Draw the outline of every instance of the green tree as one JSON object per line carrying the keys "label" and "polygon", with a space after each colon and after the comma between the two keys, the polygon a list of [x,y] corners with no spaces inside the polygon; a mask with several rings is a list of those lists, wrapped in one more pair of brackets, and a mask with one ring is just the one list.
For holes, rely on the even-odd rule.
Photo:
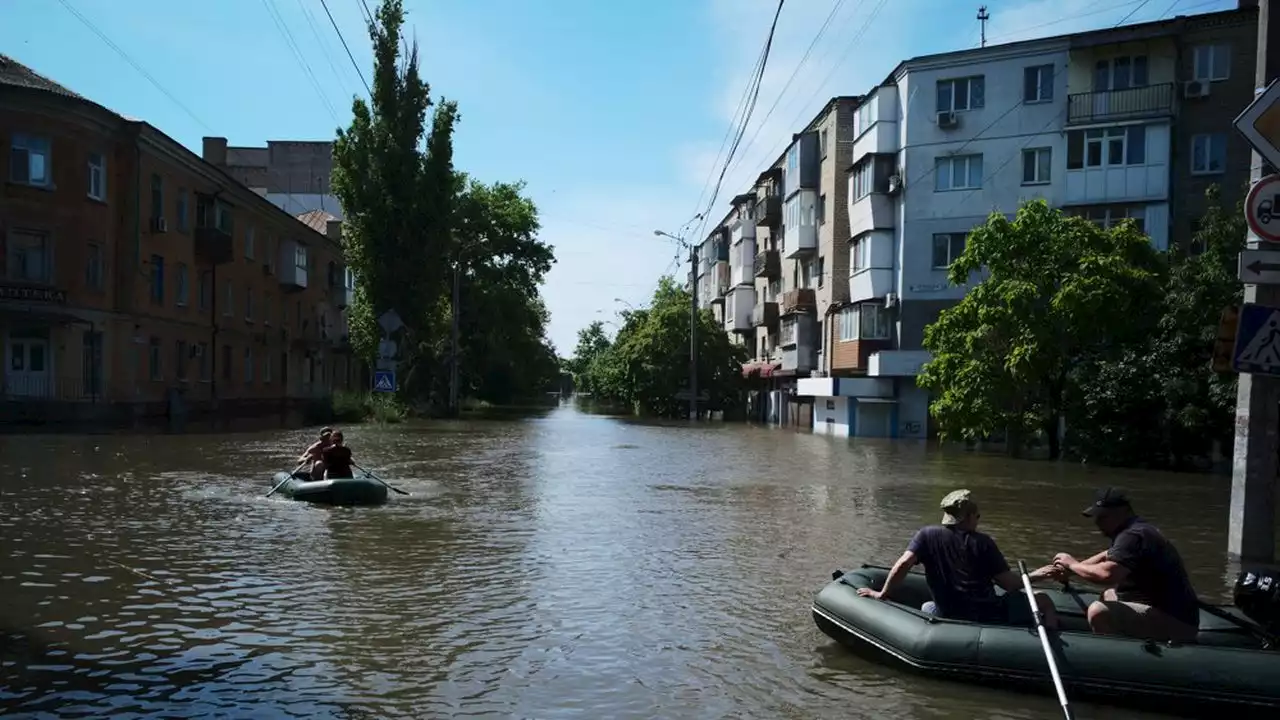
{"label": "green tree", "polygon": [[573,357],[567,361],[567,369],[573,375],[575,391],[592,394],[596,392],[589,372],[597,358],[608,352],[612,344],[604,330],[604,322],[598,320],[579,330],[577,344]]}
{"label": "green tree", "polygon": [[452,136],[457,107],[445,102],[436,109],[431,135],[423,149],[426,115],[431,103],[428,83],[420,77],[416,42],[401,63],[403,0],[386,0],[378,8],[369,29],[374,51],[373,87],[369,104],[359,97],[353,99],[351,127],[338,130],[334,148],[333,189],[345,212],[343,235],[345,257],[357,277],[356,301],[350,313],[351,340],[358,354],[371,362],[381,335],[375,317],[389,309],[395,309],[405,321],[408,342],[402,343],[411,352],[439,331],[438,300],[444,280],[443,263],[450,245],[450,211],[456,186],[452,170]]}
{"label": "green tree", "polygon": [[933,356],[917,380],[935,396],[930,406],[943,436],[976,439],[1005,432],[1011,452],[1020,452],[1025,442],[1039,430],[1048,440],[1050,457],[1059,457],[1059,426],[1070,397],[1072,368],[1079,362],[1112,360],[1119,348],[1151,331],[1152,307],[1159,303],[1162,275],[1161,257],[1131,221],[1105,231],[1082,218],[1067,216],[1040,200],[1022,205],[1013,220],[997,213],[970,233],[964,253],[948,269],[950,283],[965,286],[977,275],[984,276],[957,305],[944,311],[925,331],[924,344]]}
{"label": "green tree", "polygon": [[[691,296],[668,276],[660,280],[649,307],[624,313],[624,324],[609,349],[594,358],[586,374],[602,399],[624,403],[640,414],[673,417],[685,416],[688,406],[687,400],[678,399],[677,394],[688,387],[690,319]],[[698,388],[709,395],[709,408],[724,409],[736,405],[741,399],[742,382],[741,365],[749,356],[747,348],[733,343],[708,311],[698,312]]]}
{"label": "green tree", "polygon": [[1243,248],[1247,231],[1242,207],[1224,208],[1217,186],[1208,189],[1208,208],[1193,239],[1194,254],[1175,247],[1169,254],[1169,269],[1161,302],[1151,309],[1159,322],[1150,334],[1124,352],[1116,362],[1081,364],[1077,379],[1080,389],[1068,426],[1073,453],[1108,464],[1185,467],[1193,458],[1209,456],[1215,441],[1231,443],[1236,396],[1236,375],[1215,373],[1211,367],[1212,350],[1222,309],[1241,301],[1243,288],[1237,277],[1236,257]]}

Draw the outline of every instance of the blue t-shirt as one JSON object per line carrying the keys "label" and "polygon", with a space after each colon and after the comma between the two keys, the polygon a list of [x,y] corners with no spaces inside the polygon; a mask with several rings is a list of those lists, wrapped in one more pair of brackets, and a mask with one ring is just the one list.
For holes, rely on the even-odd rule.
{"label": "blue t-shirt", "polygon": [[925,565],[927,582],[941,616],[959,618],[983,615],[997,603],[993,582],[996,576],[1009,570],[1009,565],[993,539],[984,533],[961,530],[953,526],[933,525],[920,528],[907,547]]}

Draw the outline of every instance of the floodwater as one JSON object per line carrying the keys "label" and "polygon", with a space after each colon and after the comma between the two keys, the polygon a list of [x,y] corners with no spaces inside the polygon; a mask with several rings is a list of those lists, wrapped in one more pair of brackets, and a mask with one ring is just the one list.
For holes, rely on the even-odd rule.
{"label": "floodwater", "polygon": [[[500,717],[543,718],[1057,718],[1055,699],[925,679],[855,657],[815,629],[809,602],[835,568],[894,561],[917,526],[938,521],[937,501],[950,489],[969,486],[982,504],[983,529],[995,536],[1010,559],[1042,564],[1060,549],[1087,556],[1106,544],[1079,513],[1097,485],[1126,484],[1141,512],[1162,526],[1187,559],[1202,597],[1224,598],[1231,575],[1225,555],[1229,478],[1112,471],[928,449],[917,443],[838,439],[732,424],[649,424],[585,414],[566,406],[532,418],[348,428],[357,461],[409,492],[378,508],[326,509],[264,496],[271,473],[283,468],[308,440],[309,432],[135,437],[7,436],[0,441],[0,714],[13,717],[368,718]],[[1080,704],[1077,717],[1135,718],[1155,716]]]}

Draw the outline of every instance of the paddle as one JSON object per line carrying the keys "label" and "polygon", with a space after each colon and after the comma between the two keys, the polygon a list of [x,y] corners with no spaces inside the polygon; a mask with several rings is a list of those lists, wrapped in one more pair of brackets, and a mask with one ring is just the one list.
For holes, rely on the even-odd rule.
{"label": "paddle", "polygon": [[352,465],[364,472],[367,476],[376,480],[391,490],[402,495],[409,495],[411,494],[391,485],[374,474],[370,471],[353,462]]}
{"label": "paddle", "polygon": [[281,481],[268,492],[265,497],[269,497],[275,493],[282,486],[291,479],[293,479],[294,474],[303,468],[308,463],[305,460],[297,466],[285,479]]}
{"label": "paddle", "polygon": [[1033,615],[1042,647],[1044,652],[1061,707],[1067,720],[1073,720],[1073,714],[1070,708],[1044,624],[1042,613],[1037,605],[1034,593],[1026,567],[1025,562],[1018,560],[1018,566],[1020,571],[1025,593]]}
{"label": "paddle", "polygon": [[1262,627],[1250,621],[1236,616],[1201,600],[1197,600],[1198,607],[1214,616],[1227,621],[1254,634],[1257,638],[1263,641],[1265,649],[1280,647],[1280,639]]}

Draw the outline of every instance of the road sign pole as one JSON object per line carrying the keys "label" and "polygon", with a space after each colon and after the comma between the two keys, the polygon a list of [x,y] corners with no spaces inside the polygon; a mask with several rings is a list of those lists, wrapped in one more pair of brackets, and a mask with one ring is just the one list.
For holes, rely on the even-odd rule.
{"label": "road sign pole", "polygon": [[[1280,378],[1242,372],[1239,379],[1232,467],[1233,471],[1229,521],[1228,550],[1230,555],[1243,561],[1272,563],[1275,555],[1276,482],[1278,458],[1280,454]],[[1260,0],[1256,68],[1256,87],[1265,88],[1280,74],[1280,18],[1273,14],[1272,0]],[[1264,284],[1245,285],[1244,301],[1272,306],[1280,305],[1280,285]],[[1262,153],[1254,151],[1251,179],[1256,182],[1276,170],[1269,167]],[[1262,243],[1255,233],[1250,232],[1249,245],[1255,248]]]}

